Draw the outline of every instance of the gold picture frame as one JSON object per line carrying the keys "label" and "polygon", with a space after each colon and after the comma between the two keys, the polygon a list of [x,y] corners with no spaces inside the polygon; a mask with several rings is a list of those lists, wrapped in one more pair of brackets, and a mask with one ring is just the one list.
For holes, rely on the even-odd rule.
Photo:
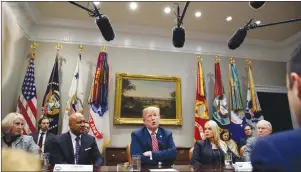
{"label": "gold picture frame", "polygon": [[133,124],[143,124],[142,117],[142,111],[144,107],[151,106],[156,106],[160,108],[160,124],[167,125],[182,126],[182,114],[181,85],[181,81],[180,77],[170,76],[142,75],[138,74],[116,73],[115,101],[114,112],[114,124],[122,125]]}

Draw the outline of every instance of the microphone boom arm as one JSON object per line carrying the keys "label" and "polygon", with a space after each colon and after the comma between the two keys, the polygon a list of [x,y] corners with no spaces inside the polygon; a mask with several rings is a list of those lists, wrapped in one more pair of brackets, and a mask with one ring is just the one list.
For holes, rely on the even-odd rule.
{"label": "microphone boom arm", "polygon": [[247,29],[254,29],[262,27],[271,26],[281,24],[288,23],[292,22],[301,21],[301,18],[297,18],[295,19],[291,19],[283,21],[277,22],[266,24],[259,24],[259,25],[255,23],[251,24],[249,24],[247,25]]}
{"label": "microphone boom arm", "polygon": [[190,1],[187,1],[185,4],[183,12],[179,21],[180,24],[182,24],[182,22],[186,13],[186,11],[190,3]]}

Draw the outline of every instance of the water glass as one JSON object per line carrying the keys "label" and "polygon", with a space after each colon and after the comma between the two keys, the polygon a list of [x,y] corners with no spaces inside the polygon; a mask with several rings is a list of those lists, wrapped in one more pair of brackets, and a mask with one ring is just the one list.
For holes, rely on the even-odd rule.
{"label": "water glass", "polygon": [[141,169],[141,156],[139,155],[132,155],[132,161],[133,171],[140,171]]}
{"label": "water glass", "polygon": [[228,152],[226,153],[225,154],[224,158],[225,168],[233,168],[232,165],[232,153]]}
{"label": "water glass", "polygon": [[133,170],[133,166],[130,164],[118,164],[117,167],[117,171],[126,172],[132,172]]}
{"label": "water glass", "polygon": [[48,171],[49,167],[49,158],[50,154],[48,153],[41,153],[41,158],[43,162],[43,171]]}

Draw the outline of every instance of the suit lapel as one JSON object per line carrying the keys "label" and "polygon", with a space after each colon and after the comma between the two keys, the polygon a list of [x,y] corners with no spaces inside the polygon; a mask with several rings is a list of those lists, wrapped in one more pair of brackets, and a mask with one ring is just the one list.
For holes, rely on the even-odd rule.
{"label": "suit lapel", "polygon": [[146,127],[144,127],[144,135],[145,137],[143,138],[146,138],[148,146],[149,146],[152,151],[152,141],[151,136]]}
{"label": "suit lapel", "polygon": [[68,131],[67,135],[66,133],[65,142],[62,142],[66,144],[64,145],[63,149],[66,149],[67,155],[66,159],[67,158],[70,164],[71,161],[73,165],[74,163],[74,155],[73,144],[72,142],[70,133]]}
{"label": "suit lapel", "polygon": [[160,128],[158,128],[158,133],[157,131],[156,137],[158,142],[159,150],[161,150],[165,149],[164,146],[162,133]]}
{"label": "suit lapel", "polygon": [[35,143],[38,144],[38,140],[39,132],[37,132],[32,135],[33,138]]}

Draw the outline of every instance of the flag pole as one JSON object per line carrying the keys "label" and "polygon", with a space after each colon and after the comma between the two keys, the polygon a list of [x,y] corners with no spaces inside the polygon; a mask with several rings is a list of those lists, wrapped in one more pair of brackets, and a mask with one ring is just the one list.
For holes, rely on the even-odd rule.
{"label": "flag pole", "polygon": [[58,58],[60,50],[62,47],[63,46],[59,43],[57,45],[56,43],[56,48],[57,50],[56,55]]}
{"label": "flag pole", "polygon": [[107,48],[104,44],[102,47],[101,45],[101,50],[102,52],[106,52],[107,50]]}
{"label": "flag pole", "polygon": [[31,51],[32,59],[35,59],[36,51],[38,44],[35,42],[33,42],[31,46],[32,52]]}
{"label": "flag pole", "polygon": [[79,55],[80,61],[81,59],[81,54],[84,48],[82,44],[80,44],[79,46],[78,44]]}

